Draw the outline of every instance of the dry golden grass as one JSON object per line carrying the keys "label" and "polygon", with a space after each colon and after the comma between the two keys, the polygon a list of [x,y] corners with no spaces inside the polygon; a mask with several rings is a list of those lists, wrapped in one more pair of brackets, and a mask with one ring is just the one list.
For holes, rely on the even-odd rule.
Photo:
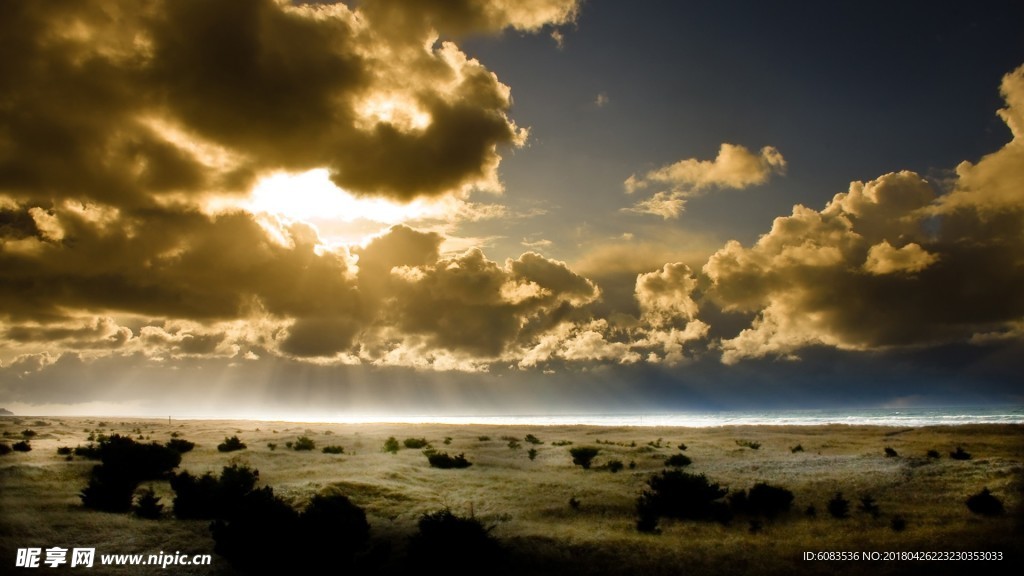
{"label": "dry golden grass", "polygon": [[[241,462],[260,470],[260,480],[299,509],[320,490],[338,490],[366,510],[375,542],[390,542],[392,560],[382,564],[383,572],[399,572],[405,544],[421,514],[444,508],[481,519],[510,552],[514,572],[613,574],[858,573],[958,573],[973,569],[1012,574],[1020,567],[1022,489],[1024,485],[1024,426],[975,425],[908,429],[838,426],[806,427],[636,428],[378,424],[309,424],[239,421],[184,421],[77,418],[9,418],[0,419],[0,431],[9,445],[27,429],[35,430],[31,452],[0,455],[0,573],[13,567],[17,547],[96,547],[98,553],[214,553],[206,521],[177,521],[168,514],[174,496],[166,481],[150,483],[167,507],[168,517],[157,522],[82,509],[78,493],[85,485],[94,462],[57,456],[57,447],[85,444],[90,432],[118,433],[145,441],[166,442],[174,432],[198,445],[183,457],[180,469],[199,474]],[[727,524],[663,521],[661,535],[642,535],[635,530],[635,503],[646,482],[683,441],[694,463],[686,471],[702,473],[730,489],[745,489],[761,481],[788,488],[795,494],[794,510],[751,534],[744,518]],[[1009,559],[999,563],[911,562],[804,562],[806,551],[895,551],[1002,551]],[[387,437],[426,437],[437,450],[464,455],[474,464],[465,470],[433,470],[420,450],[401,449],[396,455],[381,451]],[[1002,499],[1009,513],[997,518],[976,517],[963,502],[985,486]],[[567,447],[551,445],[560,440],[601,449],[589,472],[573,465]],[[826,502],[839,490],[851,501],[851,518],[837,521],[826,513]],[[225,561],[214,555],[213,567],[166,569],[178,574],[232,574]],[[882,512],[878,519],[857,511],[860,496],[872,495]],[[237,434],[249,449],[230,453],[217,452],[216,444]],[[314,451],[292,451],[284,446],[304,435],[318,443]],[[636,465],[614,474],[600,468],[612,458]],[[128,574],[145,573],[137,567],[102,568],[91,573]],[[969,461],[953,461],[948,454],[959,445],[974,455]],[[894,533],[889,522],[897,514],[906,519],[907,530]],[[319,452],[325,445],[342,445],[346,452],[337,456]],[[531,432],[545,443],[535,446],[521,440]],[[511,449],[502,436],[520,438],[521,448]],[[758,450],[738,445],[737,440],[761,443]],[[817,518],[802,514],[809,504],[818,508]],[[942,454],[938,461],[925,456],[932,448]],[[885,457],[884,447],[896,449],[899,457]],[[539,450],[535,461],[527,458],[530,447]],[[580,501],[578,510],[569,506],[570,497]]]}

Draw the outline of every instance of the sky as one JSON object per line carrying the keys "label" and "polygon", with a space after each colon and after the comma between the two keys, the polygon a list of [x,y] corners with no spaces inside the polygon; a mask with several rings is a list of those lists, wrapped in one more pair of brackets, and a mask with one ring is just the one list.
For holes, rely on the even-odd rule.
{"label": "sky", "polygon": [[752,2],[560,0],[292,2],[268,0],[13,2],[0,4],[0,405],[17,413],[289,418],[893,406],[1024,404],[1024,37],[1020,2]]}

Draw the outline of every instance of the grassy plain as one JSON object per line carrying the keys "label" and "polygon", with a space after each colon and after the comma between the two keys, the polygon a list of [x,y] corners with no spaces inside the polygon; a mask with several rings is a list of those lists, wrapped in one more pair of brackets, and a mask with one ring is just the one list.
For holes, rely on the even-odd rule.
{"label": "grassy plain", "polygon": [[[18,547],[95,547],[98,554],[214,553],[207,521],[178,521],[169,513],[174,495],[166,481],[148,482],[166,506],[166,518],[156,521],[83,509],[78,493],[86,484],[94,461],[57,455],[57,447],[85,445],[90,434],[120,434],[163,444],[175,434],[198,445],[178,467],[198,475],[236,462],[259,469],[260,481],[300,510],[316,492],[338,490],[364,509],[371,525],[373,565],[378,573],[406,573],[405,548],[422,514],[445,508],[483,520],[506,552],[498,567],[512,574],[950,574],[982,569],[985,573],[1020,573],[1024,533],[1024,425],[973,425],[905,429],[863,426],[685,428],[410,424],[320,424],[242,421],[5,417],[0,423],[7,445],[22,439],[22,431],[33,430],[32,451],[0,455],[0,574],[13,572]],[[637,497],[682,442],[694,463],[685,469],[738,491],[762,481],[791,490],[795,496],[792,510],[752,533],[748,519],[740,517],[727,524],[662,520],[660,535],[641,534],[635,528]],[[1003,552],[1002,562],[898,561],[806,561],[804,552],[915,552]],[[388,438],[426,438],[436,450],[464,455],[473,465],[465,469],[431,469],[421,450],[403,448],[393,455],[381,449]],[[94,567],[91,574],[234,574],[228,563],[214,554],[212,567]],[[967,509],[965,499],[985,487],[1003,501],[1008,513],[995,517],[978,516]],[[592,446],[600,450],[589,471],[572,464],[569,447]],[[850,518],[834,519],[826,512],[827,501],[838,491],[850,501]],[[235,434],[249,447],[241,451],[221,454],[215,446]],[[284,446],[304,435],[316,441],[315,451],[293,451]],[[876,516],[857,510],[862,496],[871,496],[881,512]],[[959,445],[973,455],[970,460],[953,460],[948,455]],[[627,465],[616,474],[603,467],[613,459]],[[341,455],[320,452],[328,444],[345,447]],[[905,519],[905,530],[892,530],[895,516]],[[544,443],[534,445],[523,440],[530,433]],[[479,574],[495,573],[495,566],[479,566]],[[804,514],[808,506],[816,507],[816,517]],[[518,439],[519,448],[511,448],[507,438]],[[459,550],[445,551],[457,562]]]}

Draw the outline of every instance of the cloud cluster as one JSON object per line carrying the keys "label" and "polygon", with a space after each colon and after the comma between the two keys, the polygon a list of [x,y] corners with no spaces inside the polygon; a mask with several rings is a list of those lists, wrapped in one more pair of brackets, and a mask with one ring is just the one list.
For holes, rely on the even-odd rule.
{"label": "cloud cluster", "polygon": [[952,191],[939,196],[931,184],[912,172],[890,173],[868,183],[854,182],[846,193],[839,194],[821,211],[797,205],[790,216],[777,218],[770,231],[749,248],[732,241],[712,256],[703,269],[712,282],[708,296],[725,310],[755,314],[751,327],[721,343],[725,363],[769,355],[789,357],[805,346],[822,345],[854,350],[928,346],[1018,334],[1024,310],[1024,201],[1019,183],[1024,180],[1024,136],[1021,132],[1024,97],[1024,66],[1003,78],[1002,91],[1009,106],[999,113],[1013,131],[1013,141],[975,164],[961,163]]}
{"label": "cloud cluster", "polygon": [[785,171],[786,163],[780,152],[771,146],[763,147],[757,154],[742,146],[722,143],[715,160],[685,159],[648,172],[642,176],[632,175],[623,183],[628,194],[652,187],[665,187],[649,198],[637,202],[630,210],[636,212],[657,215],[667,219],[676,218],[684,211],[687,200],[711,188],[726,189],[741,189],[765,183],[772,174],[780,174]]}
{"label": "cloud cluster", "polygon": [[122,207],[148,207],[215,193],[245,193],[258,175],[271,170],[329,169],[335,184],[354,193],[400,199],[458,193],[471,187],[498,189],[499,147],[521,145],[527,133],[506,116],[510,105],[509,88],[450,41],[438,42],[438,34],[497,32],[508,27],[530,30],[574,20],[576,0],[538,0],[522,4],[475,1],[404,3],[370,1],[353,10],[343,4],[294,6],[272,0],[207,2],[194,0],[149,2],[143,5],[122,0],[93,0],[71,3],[5,3],[0,24],[0,57],[9,64],[1,81],[3,128],[0,132],[0,190],[20,202],[38,203],[69,196]]}

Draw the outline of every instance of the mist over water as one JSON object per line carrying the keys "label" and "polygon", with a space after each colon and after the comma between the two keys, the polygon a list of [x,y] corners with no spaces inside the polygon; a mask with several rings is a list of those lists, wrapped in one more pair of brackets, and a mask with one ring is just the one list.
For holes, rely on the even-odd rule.
{"label": "mist over water", "polygon": [[845,425],[911,426],[961,425],[966,424],[1024,424],[1024,406],[1003,407],[879,408],[868,409],[764,410],[699,412],[631,413],[574,413],[554,414],[435,416],[430,415],[393,417],[379,416],[365,416],[339,419],[345,422],[379,422],[549,426],[562,425],[673,427],[705,427],[751,425],[807,426],[837,424]]}

